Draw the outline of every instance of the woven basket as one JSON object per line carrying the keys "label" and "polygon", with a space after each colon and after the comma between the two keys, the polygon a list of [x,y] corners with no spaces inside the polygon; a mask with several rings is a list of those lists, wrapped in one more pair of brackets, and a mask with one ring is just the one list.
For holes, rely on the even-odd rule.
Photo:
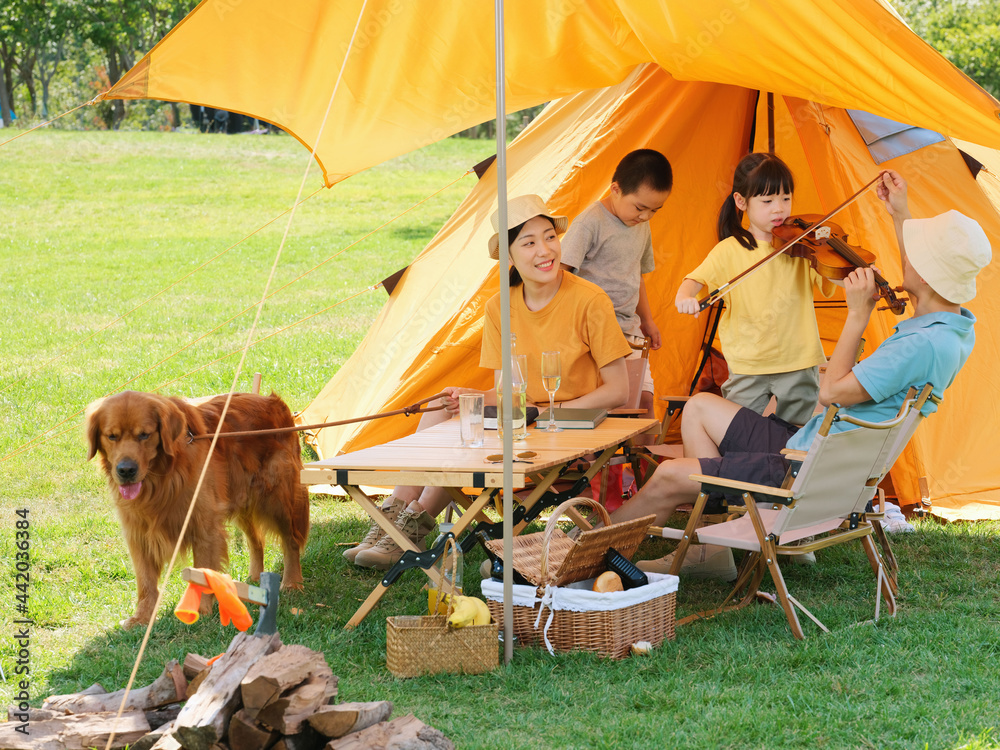
{"label": "woven basket", "polygon": [[[559,586],[595,577],[606,570],[605,556],[609,548],[613,548],[630,560],[635,553],[656,516],[651,515],[613,525],[605,508],[593,499],[580,497],[565,501],[554,510],[544,531],[515,537],[513,541],[512,567],[533,585],[542,586],[548,583]],[[603,526],[582,532],[574,541],[555,525],[563,513],[574,505],[588,505],[600,514]],[[499,557],[503,555],[503,539],[486,541],[491,552]],[[554,570],[552,576],[548,575],[548,569]]]}
{"label": "woven basket", "polygon": [[[386,660],[389,671],[396,677],[414,677],[426,674],[449,673],[477,674],[495,669],[499,663],[498,649],[499,627],[495,620],[487,625],[469,625],[459,628],[449,628],[447,624],[456,590],[454,584],[458,555],[452,555],[452,588],[445,615],[423,616],[396,616],[387,618],[386,643]],[[445,552],[449,544],[455,547],[455,539],[449,538],[445,545]]]}
{"label": "woven basket", "polygon": [[[582,590],[573,593],[591,599],[595,606],[617,608],[582,611],[564,609],[565,603],[560,601],[560,593],[568,592],[567,588],[552,587],[553,600],[545,605],[538,591],[529,586],[514,586],[512,630],[521,645],[544,644],[552,653],[576,650],[592,651],[602,656],[618,659],[628,656],[633,644],[644,640],[655,646],[675,638],[675,616],[677,577],[648,573],[649,584],[629,591],[600,593]],[[494,620],[503,625],[503,595],[501,582],[484,580],[482,584],[483,593]],[[635,596],[646,597],[641,601],[635,601]]]}
{"label": "woven basket", "polygon": [[[648,585],[625,591],[600,593],[591,591],[591,580],[606,569],[604,557],[608,548],[613,547],[630,559],[654,518],[650,516],[582,533],[576,542],[557,535],[556,523],[560,515],[573,505],[589,505],[603,512],[604,524],[610,523],[606,511],[595,500],[577,498],[561,504],[551,516],[544,532],[517,538],[514,543],[532,536],[537,538],[515,550],[514,568],[539,588],[521,585],[513,587],[513,632],[523,646],[541,642],[552,652],[578,650],[593,651],[602,656],[618,659],[628,656],[634,643],[646,641],[655,646],[675,637],[675,610],[678,579],[674,576],[648,573]],[[503,588],[500,582],[488,579],[482,581],[482,590],[493,619],[503,625]],[[550,575],[550,557],[557,571]]]}
{"label": "woven basket", "polygon": [[386,660],[389,671],[396,677],[413,677],[426,674],[449,673],[476,674],[496,669],[499,663],[498,648],[499,627],[496,622],[486,625],[448,629],[446,616],[396,616],[387,618],[386,647]]}

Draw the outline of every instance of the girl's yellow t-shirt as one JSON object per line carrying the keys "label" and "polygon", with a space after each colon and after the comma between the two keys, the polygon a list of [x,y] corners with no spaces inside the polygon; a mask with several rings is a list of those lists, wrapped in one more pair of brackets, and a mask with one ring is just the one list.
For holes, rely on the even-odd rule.
{"label": "girl's yellow t-shirt", "polygon": [[[744,375],[762,375],[795,371],[823,364],[826,360],[819,335],[813,300],[813,285],[817,286],[825,297],[832,297],[837,286],[813,270],[807,260],[782,254],[741,280],[738,286],[724,297],[726,304],[719,325],[720,344],[731,372]],[[753,250],[745,249],[734,236],[718,243],[699,266],[685,277],[703,283],[710,293],[775,250],[770,244],[759,245]]]}

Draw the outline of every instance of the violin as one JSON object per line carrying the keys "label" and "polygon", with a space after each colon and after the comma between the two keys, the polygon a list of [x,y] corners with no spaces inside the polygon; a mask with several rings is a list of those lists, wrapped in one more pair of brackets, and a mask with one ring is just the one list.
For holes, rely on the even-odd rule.
{"label": "violin", "polygon": [[[787,218],[784,223],[773,230],[773,246],[782,251],[790,241],[795,243],[785,251],[791,257],[805,258],[823,278],[842,280],[858,267],[870,267],[875,260],[874,254],[859,246],[847,243],[847,234],[838,224],[826,221],[819,215],[801,215]],[[907,300],[896,297],[895,291],[879,273],[873,270],[879,296],[884,299],[889,309],[896,315],[903,315]]]}
{"label": "violin", "polygon": [[[760,267],[786,252],[793,257],[807,258],[815,270],[827,278],[840,280],[847,277],[856,267],[869,267],[875,259],[873,254],[857,246],[849,245],[846,240],[847,235],[841,227],[828,221],[831,217],[857,200],[871,187],[881,180],[882,172],[826,215],[806,215],[789,218],[772,232],[773,242],[777,249],[714,290],[699,302],[699,309],[704,310],[719,300]],[[895,296],[895,292],[902,290],[891,288],[883,277],[875,270],[875,279],[879,293],[893,313],[900,315],[905,311],[906,300]]]}

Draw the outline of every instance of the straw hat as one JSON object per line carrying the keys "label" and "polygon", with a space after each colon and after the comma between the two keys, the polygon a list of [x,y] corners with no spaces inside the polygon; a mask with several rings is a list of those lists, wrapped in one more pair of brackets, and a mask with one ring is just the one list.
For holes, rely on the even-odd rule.
{"label": "straw hat", "polygon": [[[568,225],[568,220],[566,216],[559,216],[551,214],[545,203],[537,194],[527,194],[510,199],[507,204],[507,230],[514,228],[537,216],[544,216],[552,220],[558,234],[564,233]],[[499,209],[491,215],[491,222],[495,233],[490,239],[488,244],[490,257],[495,260],[499,259]]]}
{"label": "straw hat", "polygon": [[934,217],[925,219],[911,219],[904,222],[902,230],[906,256],[915,271],[933,290],[950,303],[961,304],[972,300],[976,294],[975,276],[984,267],[990,263],[992,255],[989,241],[984,231],[976,221],[953,209]]}

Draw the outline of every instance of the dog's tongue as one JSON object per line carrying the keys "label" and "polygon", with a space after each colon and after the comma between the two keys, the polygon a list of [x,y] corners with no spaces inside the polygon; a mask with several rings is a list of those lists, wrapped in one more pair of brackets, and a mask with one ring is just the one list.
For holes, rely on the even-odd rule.
{"label": "dog's tongue", "polygon": [[137,497],[141,489],[142,483],[138,481],[138,483],[119,485],[119,492],[122,497],[127,500],[132,500]]}

